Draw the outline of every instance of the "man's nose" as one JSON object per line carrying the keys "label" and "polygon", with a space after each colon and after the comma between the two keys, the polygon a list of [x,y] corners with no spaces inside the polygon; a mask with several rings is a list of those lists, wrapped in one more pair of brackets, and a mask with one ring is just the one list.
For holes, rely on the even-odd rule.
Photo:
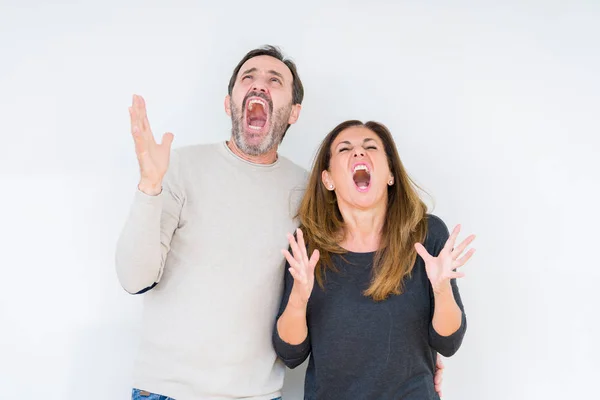
{"label": "man's nose", "polygon": [[267,93],[266,87],[262,81],[255,81],[251,90],[259,92]]}

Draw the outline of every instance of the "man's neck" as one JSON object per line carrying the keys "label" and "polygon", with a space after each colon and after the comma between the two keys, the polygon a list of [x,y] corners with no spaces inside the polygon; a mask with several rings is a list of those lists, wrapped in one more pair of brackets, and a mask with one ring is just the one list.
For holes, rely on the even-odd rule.
{"label": "man's neck", "polygon": [[236,155],[244,160],[257,164],[269,165],[275,163],[278,157],[277,152],[277,146],[265,153],[257,156],[249,155],[240,150],[233,140],[230,140],[226,142],[230,150]]}

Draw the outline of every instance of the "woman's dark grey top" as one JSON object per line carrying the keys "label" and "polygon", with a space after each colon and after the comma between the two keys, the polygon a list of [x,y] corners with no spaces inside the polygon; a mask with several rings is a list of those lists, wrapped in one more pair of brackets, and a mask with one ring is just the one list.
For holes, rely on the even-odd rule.
{"label": "woman's dark grey top", "polygon": [[[403,293],[377,303],[362,293],[370,285],[372,264],[375,253],[349,253],[332,256],[338,272],[327,272],[323,290],[316,282],[310,298],[307,311],[308,337],[301,345],[292,345],[285,343],[274,328],[273,342],[276,352],[288,367],[293,368],[299,365],[310,355],[305,382],[305,399],[375,399],[379,400],[390,399],[420,400],[439,399],[434,389],[433,379],[437,351],[445,356],[452,356],[459,348],[466,330],[466,320],[456,281],[452,281],[454,296],[463,313],[461,327],[451,336],[443,337],[436,333],[432,325],[434,306],[433,292],[426,273],[423,260],[418,256],[411,276],[405,279]],[[430,254],[437,256],[443,247],[449,235],[446,225],[437,217],[428,215],[428,232],[424,245]],[[285,310],[294,280],[285,266],[285,288],[279,315]]]}

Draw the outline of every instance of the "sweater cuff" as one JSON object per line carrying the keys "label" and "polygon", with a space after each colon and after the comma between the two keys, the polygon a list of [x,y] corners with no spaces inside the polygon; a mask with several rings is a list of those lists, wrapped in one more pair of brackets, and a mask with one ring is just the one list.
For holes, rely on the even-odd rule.
{"label": "sweater cuff", "polygon": [[450,357],[460,348],[466,331],[467,322],[465,313],[461,312],[461,324],[457,331],[448,336],[443,336],[438,333],[433,326],[431,321],[429,328],[429,333],[430,345],[439,353],[446,357]]}
{"label": "sweater cuff", "polygon": [[307,355],[310,350],[310,340],[308,335],[302,343],[295,345],[290,344],[284,341],[279,335],[277,327],[275,326],[273,334],[273,341],[276,352],[281,359],[287,364],[297,360],[301,362],[305,359]]}
{"label": "sweater cuff", "polygon": [[164,194],[164,186],[160,193],[156,195],[149,195],[145,193],[138,189],[136,189],[134,199],[135,204],[162,205],[162,198]]}

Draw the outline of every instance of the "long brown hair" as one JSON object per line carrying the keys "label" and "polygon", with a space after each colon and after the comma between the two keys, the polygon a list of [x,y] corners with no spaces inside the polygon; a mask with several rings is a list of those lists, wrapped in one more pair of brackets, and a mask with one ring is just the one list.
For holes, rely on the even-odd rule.
{"label": "long brown hair", "polygon": [[338,244],[343,240],[345,223],[338,207],[335,193],[327,190],[321,180],[322,171],[328,170],[331,158],[331,145],[339,134],[347,128],[359,126],[366,127],[375,133],[383,143],[390,170],[394,178],[395,184],[388,187],[388,198],[385,221],[381,233],[380,247],[375,256],[371,283],[363,294],[379,301],[386,299],[389,295],[402,293],[402,283],[404,278],[410,275],[417,256],[414,243],[423,241],[427,232],[427,224],[426,217],[427,207],[418,195],[417,186],[408,175],[399,157],[395,143],[389,130],[382,124],[371,121],[365,123],[355,120],[349,120],[338,125],[328,134],[321,144],[314,162],[308,185],[297,215],[309,247],[309,255],[315,249],[320,250],[320,259],[315,271],[317,283],[323,288],[326,269],[336,271],[332,262],[332,254],[343,254],[348,252]]}

